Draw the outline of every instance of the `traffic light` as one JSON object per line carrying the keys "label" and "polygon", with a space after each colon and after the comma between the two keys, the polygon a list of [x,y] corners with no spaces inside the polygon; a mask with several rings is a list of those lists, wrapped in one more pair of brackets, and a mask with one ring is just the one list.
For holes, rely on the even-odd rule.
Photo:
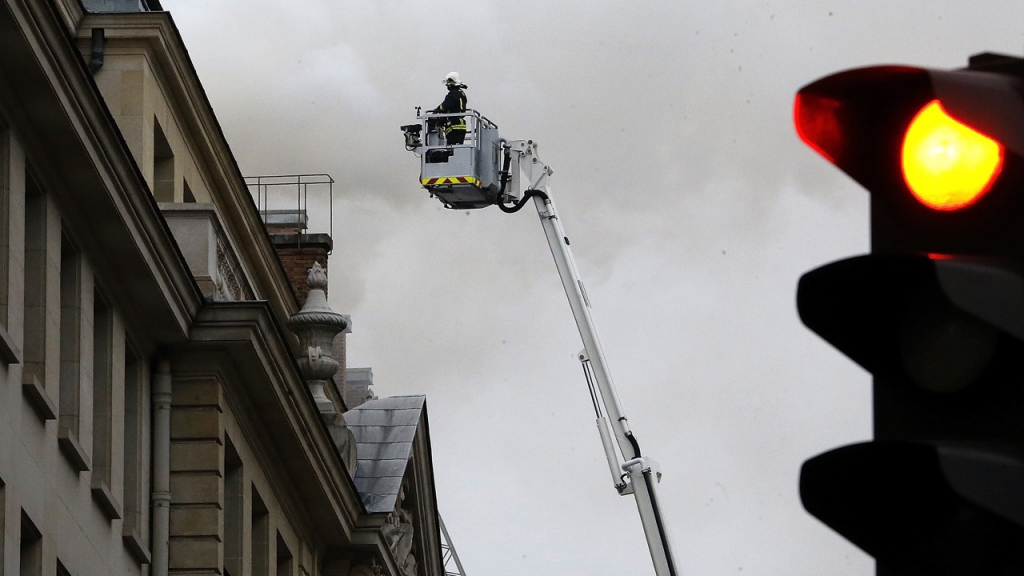
{"label": "traffic light", "polygon": [[948,71],[896,66],[860,68],[825,77],[799,90],[794,109],[796,128],[802,140],[866,188],[871,194],[871,254],[827,264],[802,276],[797,293],[798,312],[805,325],[874,375],[874,441],[838,448],[804,462],[800,482],[801,499],[808,511],[875,558],[879,576],[1024,574],[1024,59],[992,54],[972,56],[966,69]]}

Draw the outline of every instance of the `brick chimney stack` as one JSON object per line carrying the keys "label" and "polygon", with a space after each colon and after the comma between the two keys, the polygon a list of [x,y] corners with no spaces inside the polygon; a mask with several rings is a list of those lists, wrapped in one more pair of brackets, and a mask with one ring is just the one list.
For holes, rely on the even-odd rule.
{"label": "brick chimney stack", "polygon": [[264,212],[264,220],[267,231],[281,261],[298,304],[304,304],[310,289],[306,281],[309,270],[318,262],[326,272],[328,266],[328,254],[333,250],[333,241],[330,235],[322,233],[311,234],[303,233],[308,219],[305,210],[270,210]]}

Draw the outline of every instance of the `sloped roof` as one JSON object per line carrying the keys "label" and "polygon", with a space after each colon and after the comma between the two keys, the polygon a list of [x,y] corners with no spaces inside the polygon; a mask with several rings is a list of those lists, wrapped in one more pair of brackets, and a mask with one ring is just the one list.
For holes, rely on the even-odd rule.
{"label": "sloped roof", "polygon": [[425,403],[425,395],[399,396],[372,400],[344,413],[344,421],[355,437],[357,454],[357,466],[354,482],[367,511],[371,513],[389,513],[394,510],[405,472],[412,450],[413,442]]}

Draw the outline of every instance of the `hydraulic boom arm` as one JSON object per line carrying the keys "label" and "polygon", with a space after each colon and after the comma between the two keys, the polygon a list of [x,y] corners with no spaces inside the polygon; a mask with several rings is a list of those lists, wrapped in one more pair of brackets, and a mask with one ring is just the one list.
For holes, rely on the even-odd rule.
{"label": "hydraulic boom arm", "polygon": [[[614,478],[616,468],[624,472],[615,479],[616,489],[622,494],[634,494],[657,576],[677,576],[669,542],[658,504],[655,488],[659,474],[653,472],[651,462],[643,457],[619,402],[591,314],[589,301],[573,257],[569,242],[555,208],[547,182],[552,170],[537,158],[537,145],[531,141],[512,141],[505,144],[511,152],[509,172],[512,194],[518,189],[518,179],[520,171],[529,183],[524,198],[532,197],[584,345],[584,351],[579,355],[589,379],[592,373],[598,393],[593,395],[598,417],[598,426]],[[609,423],[623,461],[620,465],[613,448],[608,443],[607,427]],[[601,413],[602,404],[607,420]]]}

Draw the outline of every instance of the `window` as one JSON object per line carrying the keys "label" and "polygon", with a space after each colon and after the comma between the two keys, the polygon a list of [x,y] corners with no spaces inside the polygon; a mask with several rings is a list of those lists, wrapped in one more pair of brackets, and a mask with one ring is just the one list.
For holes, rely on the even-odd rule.
{"label": "window", "polygon": [[60,351],[58,436],[61,449],[75,470],[80,472],[90,470],[91,461],[79,442],[82,432],[88,430],[82,426],[82,386],[83,382],[82,357],[82,330],[83,320],[88,321],[83,304],[83,276],[84,268],[82,259],[66,235],[62,235],[60,257]]}
{"label": "window", "polygon": [[114,457],[112,440],[114,421],[113,416],[114,361],[114,312],[99,292],[94,290],[93,295],[93,329],[92,333],[93,363],[92,465],[92,490],[94,499],[104,512],[108,519],[121,519],[120,505],[112,494]]}
{"label": "window", "polygon": [[0,359],[9,364],[22,362],[21,354],[8,332],[10,317],[9,301],[11,244],[11,203],[12,189],[21,192],[24,181],[23,157],[13,143],[12,136],[0,122]]}
{"label": "window", "polygon": [[225,441],[224,472],[224,572],[225,576],[242,576],[242,544],[244,497],[242,466],[242,462],[231,441],[227,437]]}
{"label": "window", "polygon": [[42,537],[41,533],[36,526],[23,510],[21,516],[20,561],[20,576],[41,576],[42,572]]}
{"label": "window", "polygon": [[54,272],[46,256],[48,241],[47,225],[49,220],[47,202],[45,196],[30,177],[26,182],[25,231],[24,326],[25,330],[23,348],[24,371],[30,376],[35,376],[50,398],[56,398],[56,390],[47,385],[46,370],[46,349],[47,323],[46,310],[48,290],[48,275]]}
{"label": "window", "polygon": [[276,576],[292,576],[292,555],[280,533],[281,532],[277,532],[276,543]]}
{"label": "window", "polygon": [[60,262],[60,374],[59,399],[60,411],[59,426],[67,429],[77,437],[79,433],[81,399],[80,394],[81,368],[80,360],[81,348],[81,277],[82,269],[80,257],[66,236],[62,236]]}
{"label": "window", "polygon": [[0,127],[0,327],[6,329],[9,321],[8,299],[10,239],[9,235],[10,225],[10,202],[11,190],[14,184],[13,179],[12,161],[14,160],[10,133]]}
{"label": "window", "polygon": [[264,502],[258,493],[255,486],[252,486],[251,548],[251,554],[252,576],[269,576],[269,531],[269,512]]}
{"label": "window", "polygon": [[196,203],[197,201],[187,181],[183,181],[183,202],[188,203]]}
{"label": "window", "polygon": [[11,240],[10,236],[11,224],[10,202],[12,189],[20,190],[24,173],[21,156],[16,156],[11,134],[0,125],[0,359],[9,364],[21,362],[20,352],[14,343],[7,329],[9,325],[10,317],[9,300]]}
{"label": "window", "polygon": [[59,411],[53,399],[57,397],[56,377],[59,371],[55,365],[47,379],[47,364],[58,364],[59,358],[48,358],[47,339],[59,331],[59,321],[46,314],[47,306],[55,308],[59,305],[57,286],[59,280],[57,267],[47,255],[55,253],[59,246],[59,232],[54,236],[55,211],[51,210],[45,197],[32,178],[26,180],[25,204],[24,283],[24,334],[22,356],[23,365],[22,382],[24,395],[42,422],[56,419]]}
{"label": "window", "polygon": [[148,492],[148,466],[144,461],[145,447],[149,445],[148,401],[144,395],[145,389],[143,384],[148,378],[147,365],[126,342],[124,362],[124,432],[123,436],[124,472],[122,501],[123,505],[123,534],[133,553],[144,559],[146,555],[143,528],[148,520],[144,516],[148,502],[144,497]]}
{"label": "window", "polygon": [[6,510],[5,491],[5,485],[1,477],[0,479],[0,567],[5,566],[4,561],[4,554],[6,541],[5,536],[5,514]]}
{"label": "window", "polygon": [[154,169],[153,194],[158,202],[175,202],[174,191],[175,186],[174,177],[174,155],[163,131],[158,122],[154,118]]}

